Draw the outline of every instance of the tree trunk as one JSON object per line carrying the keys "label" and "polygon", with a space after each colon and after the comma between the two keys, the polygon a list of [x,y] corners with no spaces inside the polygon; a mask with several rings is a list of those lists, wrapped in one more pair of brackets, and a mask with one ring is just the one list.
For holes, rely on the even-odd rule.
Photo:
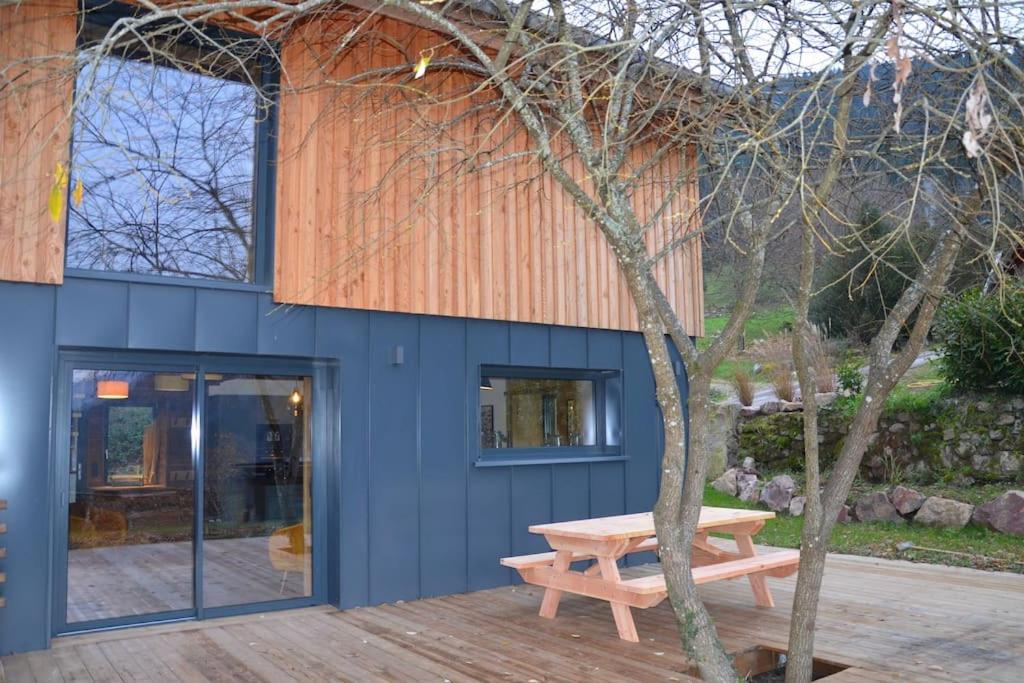
{"label": "tree trunk", "polygon": [[708,462],[707,449],[710,378],[691,375],[689,386],[689,423],[684,418],[682,401],[662,322],[655,303],[655,293],[649,289],[650,275],[640,266],[623,267],[637,308],[655,382],[657,399],[663,417],[665,444],[662,462],[662,479],[654,513],[661,562],[670,601],[675,613],[682,645],[690,660],[697,665],[704,681],[733,683],[737,678],[732,660],[719,639],[713,622],[698,594],[692,575],[692,547],[699,519]]}

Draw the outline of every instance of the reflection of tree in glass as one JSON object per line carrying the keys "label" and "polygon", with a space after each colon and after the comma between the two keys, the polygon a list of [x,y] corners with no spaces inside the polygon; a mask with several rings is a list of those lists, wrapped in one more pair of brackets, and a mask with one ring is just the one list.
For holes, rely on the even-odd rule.
{"label": "reflection of tree in glass", "polygon": [[84,60],[78,79],[80,92],[74,124],[73,173],[84,182],[86,200],[69,214],[68,267],[215,278],[244,281],[252,279],[252,213],[256,111],[255,89],[248,85],[135,60],[107,57],[94,66]]}
{"label": "reflection of tree in glass", "polygon": [[110,408],[108,415],[107,466],[108,483],[112,475],[137,475],[141,478],[143,458],[143,440],[145,429],[153,422],[153,408],[146,406],[116,406]]}

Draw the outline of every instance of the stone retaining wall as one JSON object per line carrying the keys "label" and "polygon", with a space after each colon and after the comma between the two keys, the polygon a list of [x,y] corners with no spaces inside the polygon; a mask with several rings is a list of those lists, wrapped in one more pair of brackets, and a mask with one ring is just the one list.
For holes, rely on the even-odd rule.
{"label": "stone retaining wall", "polygon": [[[884,414],[863,461],[862,473],[868,480],[879,481],[907,478],[925,481],[944,479],[948,481],[1024,481],[1024,398],[995,396],[962,396],[942,400],[919,410]],[[738,417],[736,442],[729,449],[728,460],[731,465],[751,456],[764,467],[773,470],[801,470],[803,462],[802,414],[798,411]],[[822,463],[827,466],[838,454],[850,420],[832,406],[821,409],[819,420]]]}

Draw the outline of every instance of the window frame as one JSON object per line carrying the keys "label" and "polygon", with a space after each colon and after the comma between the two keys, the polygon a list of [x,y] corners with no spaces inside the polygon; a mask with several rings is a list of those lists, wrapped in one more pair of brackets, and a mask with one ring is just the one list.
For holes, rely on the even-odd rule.
{"label": "window frame", "polygon": [[[253,196],[252,229],[254,243],[252,279],[247,281],[202,277],[71,267],[68,263],[71,211],[65,211],[64,225],[65,231],[64,274],[70,277],[162,284],[267,292],[273,288],[275,237],[277,141],[280,98],[280,71],[278,61],[269,55],[263,55],[257,63],[260,77],[259,88],[269,101],[268,106],[257,115],[253,164]],[[118,19],[136,14],[139,10],[127,4],[102,0],[82,0],[78,17],[78,35],[76,41],[76,51],[86,44],[84,23],[110,28]],[[253,36],[235,30],[205,24],[201,31],[212,38],[239,39]],[[205,46],[193,36],[185,35],[179,39],[200,51]],[[68,158],[73,159],[74,133],[69,136]],[[70,207],[71,182],[64,202]],[[77,74],[76,70],[72,102],[77,95]],[[280,54],[280,45],[271,43],[274,54]]]}
{"label": "window frame", "polygon": [[[624,435],[622,371],[615,369],[560,368],[481,364],[475,377],[474,408],[471,420],[477,467],[493,467],[515,465],[624,461],[628,459],[623,450]],[[555,446],[496,448],[484,448],[481,442],[480,412],[482,391],[481,384],[484,377],[507,379],[549,379],[593,382],[596,444],[588,446]]]}

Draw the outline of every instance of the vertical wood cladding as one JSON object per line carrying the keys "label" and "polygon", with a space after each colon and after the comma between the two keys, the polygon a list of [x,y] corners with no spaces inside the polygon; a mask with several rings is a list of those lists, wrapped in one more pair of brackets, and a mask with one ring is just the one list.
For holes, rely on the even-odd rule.
{"label": "vertical wood cladding", "polygon": [[[613,255],[598,230],[530,153],[526,132],[488,103],[495,95],[477,86],[476,76],[444,69],[443,58],[452,49],[440,35],[382,16],[361,27],[360,39],[339,50],[350,24],[343,20],[315,22],[284,41],[280,116],[274,299],[282,302],[616,329],[637,329],[636,315]],[[697,226],[695,156],[692,149],[681,149],[647,171],[632,196],[641,220],[654,215],[683,166],[692,174],[646,237],[652,253]],[[657,277],[691,334],[703,334],[700,240],[694,239],[662,260],[656,268]],[[388,68],[401,75],[423,54],[434,56],[425,78],[409,81],[396,77],[388,87],[355,81],[353,75]],[[589,184],[581,161],[566,153],[566,165],[585,187]],[[635,149],[630,161],[637,165],[654,156],[654,142],[646,149]]]}
{"label": "vertical wood cladding", "polygon": [[55,222],[49,217],[48,198],[57,162],[67,164],[68,150],[67,144],[72,86],[68,58],[75,46],[76,26],[74,0],[48,0],[44,2],[24,2],[0,7],[0,280],[46,283],[61,283],[63,276],[64,248],[64,221]]}

